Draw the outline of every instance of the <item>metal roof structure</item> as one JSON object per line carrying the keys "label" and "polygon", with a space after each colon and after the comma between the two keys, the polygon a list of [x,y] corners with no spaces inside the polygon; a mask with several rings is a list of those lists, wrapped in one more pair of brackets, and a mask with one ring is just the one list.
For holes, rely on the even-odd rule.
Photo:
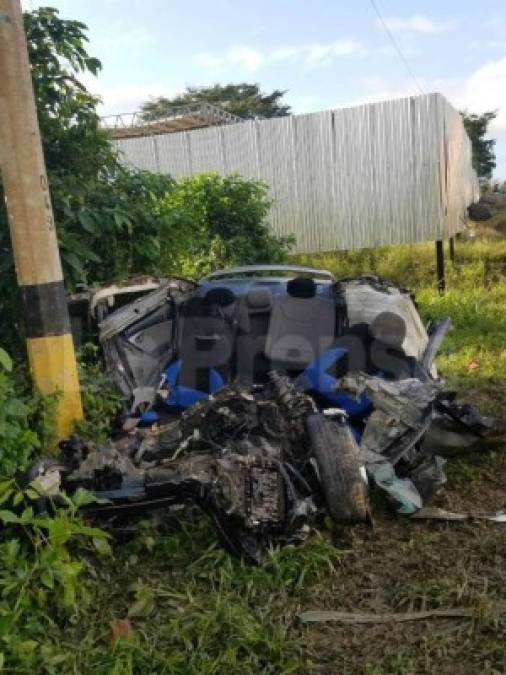
{"label": "metal roof structure", "polygon": [[146,120],[142,112],[124,113],[109,115],[101,118],[100,122],[101,128],[107,131],[112,139],[124,139],[149,136],[238,123],[245,120],[220,108],[207,103],[200,103],[172,108],[168,114],[154,120]]}

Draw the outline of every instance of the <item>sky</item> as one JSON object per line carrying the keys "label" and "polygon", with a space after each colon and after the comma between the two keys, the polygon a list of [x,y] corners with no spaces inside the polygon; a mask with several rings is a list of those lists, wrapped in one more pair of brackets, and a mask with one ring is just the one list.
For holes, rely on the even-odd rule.
{"label": "sky", "polygon": [[295,113],[310,112],[421,93],[440,92],[457,108],[479,113],[498,109],[498,116],[490,131],[497,140],[497,178],[506,179],[506,0],[374,0],[385,23],[396,41],[408,66],[395,49],[369,0],[155,0],[22,0],[26,11],[45,4],[58,8],[62,17],[81,20],[89,27],[89,53],[102,61],[103,68],[98,78],[86,77],[86,86],[102,98],[101,114],[132,112],[151,97],[179,94],[186,86],[246,81],[259,83],[264,91],[287,90],[285,98]]}

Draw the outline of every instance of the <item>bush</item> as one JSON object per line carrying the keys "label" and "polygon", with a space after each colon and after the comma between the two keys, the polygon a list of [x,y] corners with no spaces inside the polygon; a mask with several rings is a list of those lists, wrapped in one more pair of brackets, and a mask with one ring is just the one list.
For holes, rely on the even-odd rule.
{"label": "bush", "polygon": [[35,482],[22,491],[16,481],[17,472],[28,467],[34,451],[39,455],[47,455],[54,444],[55,398],[31,393],[27,373],[21,368],[13,369],[13,363],[5,350],[0,348],[0,558],[2,562],[0,571],[0,671],[57,673],[68,658],[68,650],[60,644],[57,631],[69,622],[76,622],[80,613],[88,606],[90,598],[83,572],[92,570],[92,553],[110,556],[112,552],[107,540],[108,535],[100,529],[84,525],[77,515],[78,508],[97,500],[93,496],[79,489],[72,498],[64,497],[61,506],[49,516],[35,513],[34,505],[41,499]]}
{"label": "bush", "polygon": [[216,173],[205,173],[177,179],[160,204],[159,211],[165,222],[160,240],[160,271],[164,274],[176,273],[185,276],[198,277],[217,267],[235,264],[248,264],[260,262],[281,262],[285,260],[292,242],[291,238],[278,237],[270,233],[267,218],[271,202],[264,181],[244,178],[238,175],[221,176]]}
{"label": "bush", "polygon": [[100,350],[96,345],[89,343],[81,347],[78,358],[79,368],[79,376],[84,414],[84,418],[76,426],[76,433],[85,438],[99,442],[104,441],[110,436],[122,407],[123,399],[116,387],[112,384],[110,379],[104,371],[100,356]]}
{"label": "bush", "polygon": [[52,191],[61,255],[67,286],[72,287],[78,282],[98,283],[122,279],[132,274],[155,272],[159,268],[160,252],[160,237],[167,225],[164,215],[160,212],[159,205],[173,185],[173,180],[169,177],[118,166],[115,171],[86,185],[80,185],[78,177],[55,178],[52,182]]}
{"label": "bush", "polygon": [[65,503],[50,516],[35,514],[32,505],[40,497],[35,482],[22,491],[12,480],[0,481],[0,520],[2,524],[0,582],[2,590],[0,601],[0,670],[7,668],[9,672],[61,672],[62,665],[68,658],[68,652],[54,636],[55,629],[71,622],[77,622],[79,614],[90,602],[86,581],[81,578],[83,571],[92,569],[90,555],[94,549],[102,555],[109,556],[113,553],[107,541],[108,535],[100,529],[83,525],[77,515],[78,507],[97,501],[92,495],[81,489],[71,498],[65,497]]}
{"label": "bush", "polygon": [[54,445],[55,435],[55,422],[56,398],[44,397],[38,394],[29,393],[27,374],[21,368],[14,374],[12,370],[12,363],[6,352],[0,347],[0,476],[12,476],[17,469],[25,469],[34,451],[47,451]]}

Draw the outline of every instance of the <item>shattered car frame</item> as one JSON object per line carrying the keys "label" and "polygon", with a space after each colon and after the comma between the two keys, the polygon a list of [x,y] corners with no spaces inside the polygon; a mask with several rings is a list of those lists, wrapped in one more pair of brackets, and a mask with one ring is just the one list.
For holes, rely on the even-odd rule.
{"label": "shattered car frame", "polygon": [[256,562],[271,543],[300,540],[319,516],[328,512],[336,522],[352,523],[370,520],[369,486],[381,487],[399,513],[414,514],[444,485],[445,444],[449,437],[452,447],[468,445],[486,436],[491,423],[470,407],[458,404],[453,394],[444,391],[433,361],[451,321],[446,319],[425,329],[409,292],[374,276],[336,280],[329,271],[295,266],[247,266],[217,271],[197,283],[180,279],[164,280],[153,291],[103,317],[100,326],[100,340],[109,373],[124,396],[127,414],[123,431],[102,447],[73,438],[63,444],[59,461],[39,461],[30,473],[50,496],[84,487],[109,502],[89,507],[96,517],[120,518],[137,511],[194,503],[210,515],[224,544],[234,553]]}

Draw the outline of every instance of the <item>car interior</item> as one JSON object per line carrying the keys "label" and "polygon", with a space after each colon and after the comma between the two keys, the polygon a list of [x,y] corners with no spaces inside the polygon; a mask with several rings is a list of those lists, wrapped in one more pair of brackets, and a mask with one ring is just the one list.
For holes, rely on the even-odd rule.
{"label": "car interior", "polygon": [[195,389],[207,396],[212,390],[213,383],[238,381],[244,384],[261,384],[267,381],[267,373],[272,369],[295,378],[321,353],[332,345],[337,335],[336,313],[339,307],[336,303],[335,290],[332,284],[319,285],[314,279],[298,276],[289,280],[256,280],[238,286],[234,284],[226,285],[222,281],[205,285],[198,294],[184,300],[180,308],[178,346],[176,360],[180,363],[176,374],[173,368],[168,375],[167,383],[172,391],[178,387]]}

